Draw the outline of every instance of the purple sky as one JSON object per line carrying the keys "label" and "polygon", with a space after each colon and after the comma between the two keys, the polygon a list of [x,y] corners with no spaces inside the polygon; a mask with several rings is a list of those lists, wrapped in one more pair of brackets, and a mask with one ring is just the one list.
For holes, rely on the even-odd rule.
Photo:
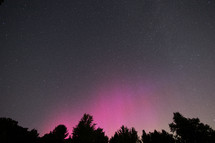
{"label": "purple sky", "polygon": [[26,0],[12,1],[6,0],[0,6],[0,117],[9,117],[19,122],[20,125],[31,129],[36,128],[41,135],[50,131],[59,124],[65,124],[71,132],[85,112],[93,115],[96,124],[104,130],[109,137],[122,125],[130,127],[135,127],[140,136],[143,129],[149,131],[165,129],[169,131],[168,124],[172,122],[173,112],[180,112],[186,117],[198,117],[203,122],[215,129],[215,87],[215,39],[215,2],[211,0],[161,0],[89,0],[66,0],[40,0],[32,1]]}

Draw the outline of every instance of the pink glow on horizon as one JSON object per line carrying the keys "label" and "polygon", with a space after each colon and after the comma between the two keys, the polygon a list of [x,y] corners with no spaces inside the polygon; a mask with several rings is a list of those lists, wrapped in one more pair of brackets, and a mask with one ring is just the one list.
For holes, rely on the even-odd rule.
{"label": "pink glow on horizon", "polygon": [[142,128],[146,131],[152,131],[158,127],[159,127],[158,117],[157,112],[155,108],[154,101],[154,93],[147,85],[147,87],[140,83],[132,86],[133,85],[123,82],[112,81],[114,82],[111,82],[99,85],[96,89],[92,90],[93,91],[90,96],[94,98],[87,101],[83,98],[83,103],[79,103],[78,105],[84,105],[77,109],[72,106],[61,106],[57,107],[44,119],[44,123],[41,123],[43,127],[42,132],[40,136],[42,136],[46,133],[48,133],[53,130],[56,126],[60,124],[64,124],[68,129],[71,134],[73,129],[78,123],[85,112],[92,115],[97,126],[103,128],[105,132],[109,137],[113,136],[115,132],[123,125],[124,125],[130,128],[134,126],[140,136],[142,133]]}
{"label": "pink glow on horizon", "polygon": [[97,89],[95,93],[96,97],[92,110],[92,114],[94,117],[96,123],[102,128],[103,128],[106,133],[109,137],[113,135],[115,131],[116,131],[123,125],[130,127],[135,127],[135,129],[139,130],[139,134],[141,134],[142,129],[149,131],[152,125],[157,123],[157,119],[156,114],[154,114],[152,102],[153,98],[149,96],[151,96],[149,89],[144,89],[143,85],[138,85],[134,87],[126,83],[116,82],[117,81],[104,85]]}

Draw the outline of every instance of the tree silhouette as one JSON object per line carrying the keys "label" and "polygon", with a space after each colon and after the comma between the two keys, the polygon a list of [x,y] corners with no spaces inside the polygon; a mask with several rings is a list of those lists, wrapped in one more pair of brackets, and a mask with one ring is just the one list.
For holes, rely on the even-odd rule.
{"label": "tree silhouette", "polygon": [[0,118],[0,142],[3,143],[9,143],[18,142],[27,143],[31,142],[32,143],[36,143],[38,140],[38,135],[39,135],[35,129],[34,129],[30,131],[29,132],[27,128],[24,128],[18,125],[18,122],[13,120],[9,118]]}
{"label": "tree silhouette", "polygon": [[65,139],[68,135],[68,133],[67,129],[65,125],[58,125],[53,131],[48,134],[46,134],[41,138],[41,142],[44,143],[64,143],[65,141]]}
{"label": "tree silhouette", "polygon": [[138,137],[137,132],[134,128],[128,129],[127,127],[123,126],[116,132],[115,132],[114,136],[110,139],[110,143],[135,143],[139,141]]}
{"label": "tree silhouette", "polygon": [[171,130],[171,132],[175,133],[175,137],[177,138],[178,142],[185,143],[215,143],[215,131],[206,124],[206,125],[200,122],[201,121],[197,118],[193,118],[191,119],[183,117],[179,112],[175,113],[174,112],[173,123],[169,124],[169,126]]}
{"label": "tree silhouette", "polygon": [[159,132],[155,130],[153,130],[155,131],[151,133],[151,131],[149,134],[145,134],[147,133],[143,130],[142,138],[142,142],[145,143],[175,143],[175,138],[174,140],[173,135],[168,133],[164,130],[161,131],[163,132]]}
{"label": "tree silhouette", "polygon": [[97,125],[93,123],[93,118],[92,116],[88,114],[84,114],[84,115],[77,126],[74,128],[73,129],[73,133],[72,142],[75,143],[107,143],[108,141],[108,137],[106,136],[101,128],[95,129],[95,125]]}
{"label": "tree silhouette", "polygon": [[65,143],[72,143],[72,139],[70,135],[69,138],[65,139]]}
{"label": "tree silhouette", "polygon": [[[58,125],[54,130],[40,138],[38,132],[34,129],[29,131],[28,128],[24,128],[18,125],[18,122],[9,118],[0,118],[0,143],[12,143],[16,142],[27,143],[108,143],[108,138],[105,134],[102,128],[95,128],[96,124],[93,121],[93,117],[88,114],[84,114],[78,124],[73,130],[72,139],[71,136],[67,139],[68,133],[66,126],[62,125]],[[142,141],[144,143],[215,143],[215,131],[211,127],[206,124],[201,123],[198,118],[186,118],[177,112],[178,113],[174,113],[173,122],[169,125],[170,129],[173,134],[170,134],[164,130],[160,132],[155,130],[147,134],[143,129],[142,139],[140,141],[137,132],[134,128],[129,129],[123,125],[118,131],[115,132],[114,136],[110,139],[109,143],[137,143]]]}
{"label": "tree silhouette", "polygon": [[68,135],[68,131],[65,125],[58,125],[53,131],[53,133],[56,138],[59,142],[63,142],[64,140]]}
{"label": "tree silhouette", "polygon": [[55,143],[55,138],[52,132],[45,134],[40,140],[41,143]]}
{"label": "tree silhouette", "polygon": [[97,128],[94,133],[95,139],[96,139],[95,142],[98,143],[108,143],[108,137],[104,135],[106,134],[104,133],[103,129],[99,128]]}

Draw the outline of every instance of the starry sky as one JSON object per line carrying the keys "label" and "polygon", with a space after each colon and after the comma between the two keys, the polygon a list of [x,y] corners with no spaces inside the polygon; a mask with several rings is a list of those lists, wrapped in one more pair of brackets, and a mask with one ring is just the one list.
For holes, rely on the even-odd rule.
{"label": "starry sky", "polygon": [[215,0],[209,0],[81,0],[5,0],[0,6],[0,117],[9,117],[19,122],[21,126],[31,129],[36,128],[41,136],[51,131],[59,124],[65,124],[71,133],[73,127],[77,124],[85,112],[93,115],[95,123],[104,130],[109,137],[122,125],[135,128],[141,136],[143,128],[146,132],[164,129],[169,131],[168,124],[172,122],[173,112],[180,112],[186,117],[198,117],[203,122],[215,129],[215,27]]}

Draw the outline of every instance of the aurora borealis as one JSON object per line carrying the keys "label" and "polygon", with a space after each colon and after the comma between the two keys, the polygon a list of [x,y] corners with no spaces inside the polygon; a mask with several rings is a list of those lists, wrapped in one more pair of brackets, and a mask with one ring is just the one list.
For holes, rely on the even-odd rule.
{"label": "aurora borealis", "polygon": [[31,129],[36,128],[41,135],[49,132],[59,124],[65,124],[71,132],[85,112],[91,114],[98,126],[102,128],[109,137],[122,125],[135,128],[140,135],[143,130],[150,131],[163,129],[168,130],[168,124],[172,122],[173,112],[179,112],[188,117],[198,117],[203,122],[215,129],[215,87],[215,13],[215,1],[211,0],[111,0],[38,0],[34,1],[26,0],[13,1],[5,0],[0,6],[0,116],[13,118],[18,121],[20,125]]}

